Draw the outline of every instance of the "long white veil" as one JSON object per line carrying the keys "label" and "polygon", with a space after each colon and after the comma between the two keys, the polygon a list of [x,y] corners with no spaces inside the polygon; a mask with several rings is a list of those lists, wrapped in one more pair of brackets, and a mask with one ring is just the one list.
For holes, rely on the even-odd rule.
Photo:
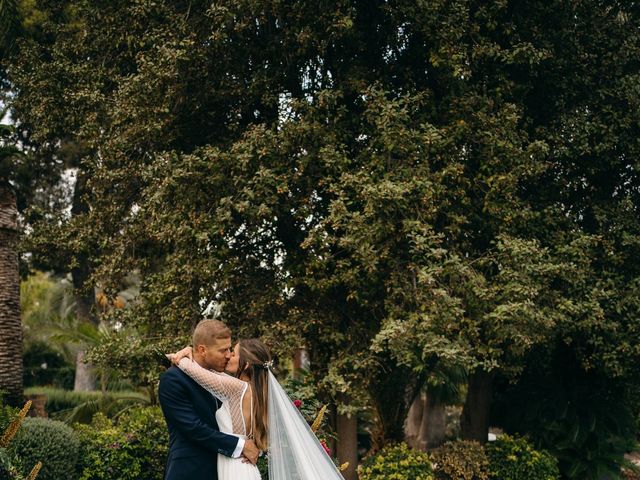
{"label": "long white veil", "polygon": [[302,415],[295,406],[270,370],[268,370],[268,381],[268,416],[269,448],[268,459],[269,469],[269,480],[344,480],[342,476],[330,457],[326,452]]}

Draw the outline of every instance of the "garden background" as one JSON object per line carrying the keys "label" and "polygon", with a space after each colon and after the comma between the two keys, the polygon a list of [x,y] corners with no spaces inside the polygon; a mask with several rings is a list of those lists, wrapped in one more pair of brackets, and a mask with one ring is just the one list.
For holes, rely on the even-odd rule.
{"label": "garden background", "polygon": [[[329,404],[323,432],[339,463],[350,462],[344,476],[367,478],[389,478],[395,465],[405,465],[395,478],[551,478],[590,479],[621,478],[625,455],[636,449],[640,414],[640,269],[638,208],[640,204],[640,3],[619,1],[327,0],[174,0],[3,0],[0,4],[3,124],[0,154],[0,387],[5,405],[21,407],[25,390],[47,414],[74,426],[28,418],[15,442],[76,447],[81,462],[59,453],[60,464],[86,478],[160,478],[166,447],[155,395],[163,352],[184,346],[193,327],[202,316],[219,316],[241,337],[260,336],[272,347],[293,394],[308,403],[310,421],[319,405]],[[2,446],[2,461],[28,463],[23,450]],[[485,448],[486,442],[490,431],[511,434]],[[499,470],[505,457],[520,474]],[[416,450],[387,447],[405,440]],[[5,408],[3,428],[15,413]],[[367,462],[390,471],[368,471]],[[44,461],[41,479],[54,460]]]}

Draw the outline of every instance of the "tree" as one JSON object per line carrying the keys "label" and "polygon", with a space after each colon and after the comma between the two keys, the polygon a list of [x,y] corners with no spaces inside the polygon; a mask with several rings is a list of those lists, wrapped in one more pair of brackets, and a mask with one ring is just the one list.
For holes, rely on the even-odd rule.
{"label": "tree", "polygon": [[89,207],[72,218],[38,225],[33,236],[42,246],[58,245],[67,265],[77,265],[82,252],[90,258],[92,279],[114,297],[124,276],[135,270],[143,277],[139,302],[129,311],[114,312],[114,320],[135,330],[149,349],[185,332],[214,304],[241,335],[263,334],[282,350],[306,346],[325,394],[338,402],[341,414],[372,407],[378,420],[377,443],[402,438],[402,422],[416,394],[437,368],[466,368],[471,372],[463,424],[466,438],[486,439],[494,378],[498,375],[517,379],[532,351],[560,338],[571,345],[585,368],[601,367],[608,377],[634,384],[631,366],[639,354],[626,341],[638,329],[635,304],[629,303],[637,276],[637,262],[632,258],[639,187],[632,159],[638,147],[637,120],[631,93],[637,86],[637,6],[599,3],[528,2],[526,8],[510,2],[378,2],[299,2],[292,6],[273,2],[108,2],[48,5],[43,36],[24,42],[10,64],[10,77],[21,92],[12,102],[16,117],[41,149],[76,145],[87,189],[82,197]]}
{"label": "tree", "polygon": [[[20,317],[20,299],[19,295],[20,287],[17,246],[18,236],[18,219],[16,203],[16,197],[9,179],[9,172],[7,166],[11,158],[17,155],[16,147],[4,145],[0,146],[0,388],[8,404],[16,406],[23,402],[22,345],[22,329]],[[3,134],[8,131],[3,125]]]}
{"label": "tree", "polygon": [[[8,16],[12,18],[12,35],[3,59],[3,99],[6,104],[11,104],[15,126],[22,150],[26,153],[23,162],[14,164],[14,184],[18,197],[18,209],[26,225],[41,224],[48,233],[44,238],[37,236],[26,236],[21,248],[31,256],[30,267],[53,271],[59,274],[71,273],[76,299],[76,314],[81,322],[98,328],[98,320],[95,310],[94,284],[90,280],[92,266],[85,250],[75,248],[66,241],[66,237],[57,238],[54,232],[62,222],[68,221],[69,211],[73,217],[86,211],[86,179],[81,160],[87,149],[82,141],[74,138],[70,132],[76,125],[67,121],[69,117],[57,124],[53,131],[32,128],[30,121],[39,121],[34,116],[19,114],[20,102],[15,101],[14,89],[17,85],[10,80],[11,75],[19,76],[19,72],[11,67],[8,59],[22,54],[26,51],[20,48],[27,42],[42,42],[43,46],[56,42],[46,24],[63,18],[72,23],[78,20],[71,5],[37,5],[29,3],[3,2]],[[76,361],[76,390],[95,390],[95,379],[91,367],[84,360],[84,352],[79,350]],[[49,87],[46,95],[28,106],[36,109],[53,96],[61,91]],[[28,76],[35,72],[20,72]]]}

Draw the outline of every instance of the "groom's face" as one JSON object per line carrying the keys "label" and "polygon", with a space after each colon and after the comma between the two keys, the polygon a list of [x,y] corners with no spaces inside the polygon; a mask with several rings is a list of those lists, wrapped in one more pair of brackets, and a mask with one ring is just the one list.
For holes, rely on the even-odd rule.
{"label": "groom's face", "polygon": [[231,338],[219,339],[214,340],[214,343],[204,348],[203,357],[204,363],[206,363],[205,367],[220,372],[224,372],[231,356]]}

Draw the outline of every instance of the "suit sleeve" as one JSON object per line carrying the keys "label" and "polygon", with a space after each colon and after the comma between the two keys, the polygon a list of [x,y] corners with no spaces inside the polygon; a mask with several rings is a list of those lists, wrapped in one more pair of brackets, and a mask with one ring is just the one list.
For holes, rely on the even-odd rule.
{"label": "suit sleeve", "polygon": [[240,438],[217,431],[202,421],[189,403],[185,385],[179,381],[177,377],[169,371],[161,377],[159,388],[159,399],[163,413],[168,423],[172,424],[187,439],[215,453],[219,453],[229,457],[233,456],[234,451],[238,444]]}

